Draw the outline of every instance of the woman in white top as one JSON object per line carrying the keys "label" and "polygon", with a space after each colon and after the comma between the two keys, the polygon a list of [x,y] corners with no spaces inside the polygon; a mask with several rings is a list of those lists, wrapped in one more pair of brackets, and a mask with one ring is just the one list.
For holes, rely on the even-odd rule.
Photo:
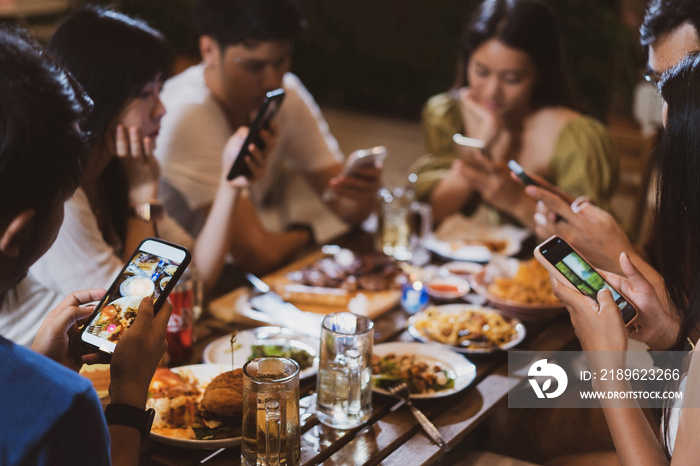
{"label": "woman in white top", "polygon": [[[617,306],[608,290],[598,293],[598,303],[565,286],[556,279],[552,280],[554,292],[567,304],[576,333],[585,351],[627,351],[627,330],[654,348],[668,348],[659,342],[669,342],[671,350],[684,351],[696,349],[700,336],[700,199],[700,185],[697,178],[700,171],[700,53],[690,55],[664,74],[660,86],[664,104],[665,131],[656,157],[657,191],[656,220],[654,224],[659,271],[664,280],[671,308],[668,312],[650,283],[638,272],[625,253],[620,256],[620,265],[627,278],[608,274],[608,281],[631,299],[644,319],[637,320],[650,328],[639,329],[634,321],[626,331]],[[696,464],[700,455],[700,414],[697,409],[683,409],[700,406],[700,357],[695,357],[676,389],[684,390],[683,399],[664,410],[661,436],[653,431],[640,409],[616,409],[602,405],[621,463],[626,464],[687,464]],[[594,381],[594,390],[599,382]]]}
{"label": "woman in white top", "polygon": [[[83,288],[107,287],[138,244],[146,237],[157,236],[193,248],[193,262],[201,274],[205,290],[213,287],[222,269],[232,238],[231,225],[239,189],[246,182],[239,179],[227,183],[223,175],[219,181],[216,198],[205,225],[197,238],[193,239],[169,217],[158,212],[157,195],[159,168],[152,152],[165,110],[158,96],[170,58],[169,48],[162,35],[143,22],[112,11],[91,7],[78,10],[59,26],[46,48],[75,77],[94,101],[94,109],[84,126],[95,138],[80,187],[67,205],[65,221],[54,246],[31,270],[32,276],[49,289],[65,292]],[[232,136],[222,155],[224,166],[230,166],[241,145],[246,133],[245,129]],[[264,169],[263,155],[255,148],[248,164],[256,176]],[[266,132],[268,147],[274,143]]]}

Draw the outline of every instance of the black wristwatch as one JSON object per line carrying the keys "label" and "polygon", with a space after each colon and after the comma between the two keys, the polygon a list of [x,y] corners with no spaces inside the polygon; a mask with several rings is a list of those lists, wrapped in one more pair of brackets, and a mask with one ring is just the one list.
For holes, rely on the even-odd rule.
{"label": "black wristwatch", "polygon": [[155,415],[155,410],[152,408],[145,410],[140,409],[133,406],[122,404],[108,404],[104,413],[108,425],[123,425],[136,428],[140,431],[142,443],[148,437]]}

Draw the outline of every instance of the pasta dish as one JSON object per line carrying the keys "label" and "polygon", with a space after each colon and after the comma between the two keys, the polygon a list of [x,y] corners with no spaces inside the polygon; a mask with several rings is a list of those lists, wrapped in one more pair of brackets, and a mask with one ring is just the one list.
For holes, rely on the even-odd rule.
{"label": "pasta dish", "polygon": [[517,272],[513,278],[495,277],[492,283],[488,285],[487,290],[495,296],[521,304],[550,305],[561,304],[552,291],[548,271],[535,259],[530,259],[529,261],[521,262]]}
{"label": "pasta dish", "polygon": [[458,312],[442,312],[434,308],[430,308],[416,316],[413,324],[415,328],[427,338],[445,344],[456,346],[462,346],[476,342],[486,343],[499,346],[509,342],[517,333],[514,325],[497,312],[476,308],[467,308]]}

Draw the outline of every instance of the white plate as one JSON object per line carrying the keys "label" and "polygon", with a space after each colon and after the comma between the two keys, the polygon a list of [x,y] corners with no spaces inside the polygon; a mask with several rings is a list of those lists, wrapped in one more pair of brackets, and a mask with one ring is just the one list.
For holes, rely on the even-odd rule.
{"label": "white plate", "polygon": [[505,241],[506,245],[504,249],[496,254],[483,245],[460,245],[460,239],[448,240],[437,239],[440,235],[428,237],[424,243],[426,248],[439,256],[449,260],[458,261],[466,261],[484,263],[489,262],[495,254],[510,256],[516,256],[521,250],[522,242],[531,235],[527,230],[510,225],[494,226],[480,225],[463,230],[471,233],[464,236],[463,240],[477,241],[481,240],[490,241]]}
{"label": "white plate", "polygon": [[[424,394],[411,394],[410,397],[414,399],[423,399],[449,396],[462,390],[472,383],[476,376],[476,370],[475,365],[463,356],[436,344],[412,342],[391,342],[374,345],[373,354],[381,357],[393,352],[398,356],[406,354],[415,355],[419,361],[424,361],[430,364],[436,362],[442,366],[455,381],[454,388],[439,391],[434,393]],[[373,391],[389,395],[387,391],[373,386]]]}
{"label": "white plate", "polygon": [[[236,341],[234,345],[234,368],[242,368],[251,356],[251,346],[266,341],[272,344],[277,341],[304,349],[314,356],[314,365],[300,372],[300,380],[317,374],[318,365],[318,352],[320,345],[320,340],[305,336],[281,327],[260,327],[238,332]],[[231,367],[231,356],[230,334],[212,341],[204,350],[203,359],[205,363],[222,364]]]}
{"label": "white plate", "polygon": [[[516,333],[510,341],[502,345],[495,347],[464,347],[445,344],[435,341],[427,337],[415,328],[414,324],[417,315],[413,315],[408,321],[408,331],[414,338],[420,341],[434,344],[461,353],[470,354],[481,354],[493,352],[495,350],[507,350],[517,345],[523,341],[526,335],[526,331],[525,327],[520,320],[514,317],[504,316],[506,320],[511,322],[515,327]],[[502,315],[498,310],[491,308],[478,306],[467,304],[445,304],[447,305],[435,306],[435,308],[438,312],[451,313],[456,313],[465,310],[470,310],[482,313],[494,313]]]}
{"label": "white plate", "polygon": [[[121,294],[126,297],[129,296],[137,296],[142,297],[151,296],[155,289],[155,285],[151,279],[143,276],[133,276],[125,279],[121,284],[119,289]],[[140,286],[142,290],[136,290],[135,288]],[[138,285],[139,282],[143,283],[142,285]]]}
{"label": "white plate", "polygon": [[[149,437],[158,442],[172,446],[191,449],[213,449],[236,446],[242,443],[242,437],[236,437],[212,440],[205,440],[183,439],[171,437],[151,432]],[[212,379],[220,374],[231,370],[230,366],[218,364],[198,364],[194,365],[182,366],[170,369],[176,373],[180,373],[184,371],[189,371],[193,376],[197,378],[203,391]]]}

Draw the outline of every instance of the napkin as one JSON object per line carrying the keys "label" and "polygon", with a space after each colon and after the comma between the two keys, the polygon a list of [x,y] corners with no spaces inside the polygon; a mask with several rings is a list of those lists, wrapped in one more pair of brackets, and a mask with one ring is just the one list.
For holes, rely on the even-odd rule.
{"label": "napkin", "polygon": [[316,314],[302,311],[292,304],[282,300],[280,296],[272,292],[251,297],[249,301],[251,307],[265,314],[269,319],[263,319],[269,322],[298,332],[302,334],[316,338],[320,338],[322,321],[324,316],[320,314]]}

